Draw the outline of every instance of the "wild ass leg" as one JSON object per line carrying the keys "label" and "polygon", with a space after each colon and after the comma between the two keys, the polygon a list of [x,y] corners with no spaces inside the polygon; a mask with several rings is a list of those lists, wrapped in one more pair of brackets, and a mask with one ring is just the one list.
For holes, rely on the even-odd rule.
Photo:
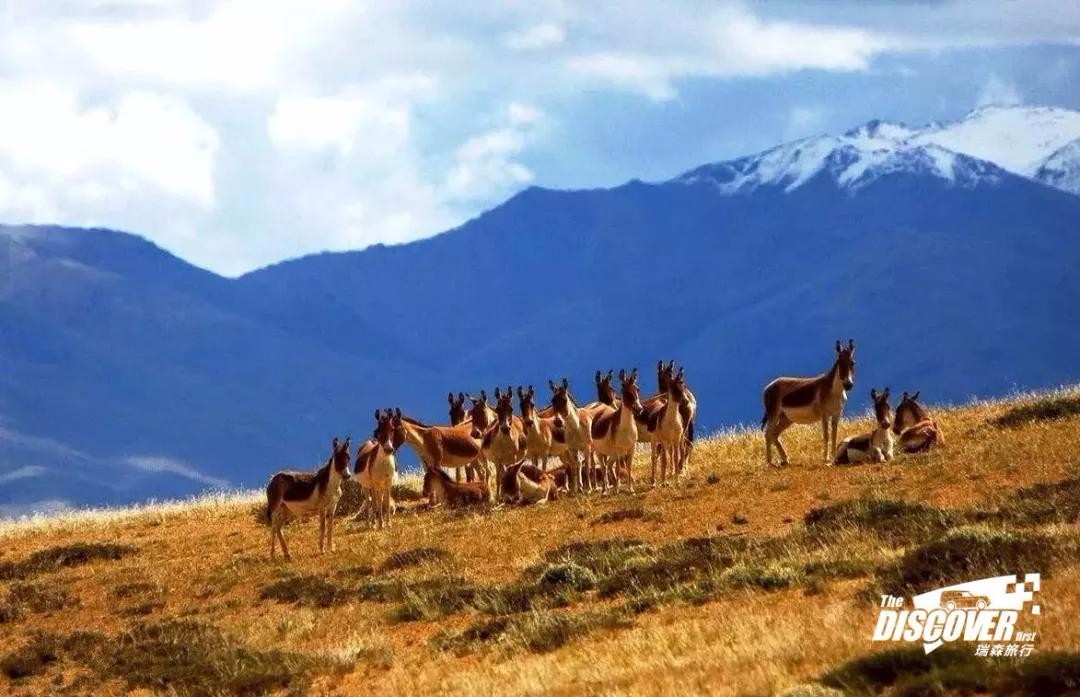
{"label": "wild ass leg", "polygon": [[830,435],[830,417],[824,413],[821,418],[821,423],[823,439],[823,447],[824,451],[823,460],[826,464],[831,464],[832,460],[832,455],[834,451],[830,451],[830,444],[831,440]]}
{"label": "wild ass leg", "polygon": [[836,451],[838,434],[838,426],[840,418],[840,414],[838,414],[831,417],[831,450],[826,453],[826,461],[831,461],[830,455]]}
{"label": "wild ass leg", "polygon": [[[786,466],[789,464],[786,450],[778,437],[793,423],[786,415],[781,412],[776,418],[767,425],[766,436],[767,445],[775,445],[780,455],[780,466]],[[772,465],[771,449],[767,454],[768,463]]]}
{"label": "wild ass leg", "polygon": [[330,552],[335,552],[335,544],[333,538],[333,533],[335,518],[335,512],[336,506],[329,508],[326,514],[327,518],[327,547]]}

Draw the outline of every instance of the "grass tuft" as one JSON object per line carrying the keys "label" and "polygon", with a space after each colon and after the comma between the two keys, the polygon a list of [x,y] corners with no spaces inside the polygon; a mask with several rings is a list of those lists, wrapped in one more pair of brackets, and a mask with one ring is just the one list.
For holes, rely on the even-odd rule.
{"label": "grass tuft", "polygon": [[654,522],[660,520],[661,516],[658,512],[648,511],[642,507],[638,506],[629,508],[615,510],[606,512],[597,517],[593,522],[594,525],[608,524],[621,522],[629,520],[638,520]]}
{"label": "grass tuft", "polygon": [[420,547],[394,553],[382,564],[382,569],[387,571],[407,568],[430,562],[445,562],[451,560],[453,555],[447,549],[435,547]]}
{"label": "grass tuft", "polygon": [[846,530],[869,530],[884,540],[899,544],[936,537],[953,525],[953,516],[943,510],[923,504],[892,499],[872,498],[860,498],[841,501],[830,505],[811,509],[803,519],[809,534],[819,539],[829,537]]}
{"label": "grass tuft", "polygon": [[1080,415],[1080,395],[1070,395],[1052,396],[1043,398],[1031,403],[1017,405],[1010,408],[1003,414],[992,419],[990,423],[997,427],[1010,428],[1017,428],[1025,426],[1033,422],[1060,420]]}
{"label": "grass tuft", "polygon": [[1038,571],[1047,577],[1051,574],[1053,552],[1051,540],[1043,535],[1026,531],[1006,531],[987,528],[971,527],[951,531],[942,538],[911,549],[897,563],[880,568],[877,573],[877,587],[871,594],[915,595],[944,585],[993,576]]}
{"label": "grass tuft", "polygon": [[262,588],[259,597],[263,600],[275,600],[279,602],[326,608],[343,603],[348,599],[348,594],[345,589],[320,576],[289,575]]}
{"label": "grass tuft", "polygon": [[24,560],[17,562],[8,562],[0,563],[0,580],[20,579],[39,574],[55,572],[65,568],[80,566],[99,560],[118,560],[137,551],[132,546],[107,543],[77,543],[68,545],[41,550],[32,554]]}

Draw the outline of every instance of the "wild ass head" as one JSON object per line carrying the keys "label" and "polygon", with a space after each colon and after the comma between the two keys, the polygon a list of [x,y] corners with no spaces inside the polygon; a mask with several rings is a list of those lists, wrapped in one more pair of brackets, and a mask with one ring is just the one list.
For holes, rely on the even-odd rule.
{"label": "wild ass head", "polygon": [[568,415],[571,402],[568,379],[563,377],[561,384],[557,384],[549,379],[549,387],[552,393],[551,405],[555,413],[565,416]]}
{"label": "wild ass head", "polygon": [[517,387],[517,392],[522,420],[523,425],[526,431],[532,431],[537,424],[536,408],[535,403],[535,389],[531,384],[527,390],[523,390],[521,386]]}
{"label": "wild ass head", "polygon": [[395,449],[393,443],[394,429],[393,422],[393,415],[388,408],[384,413],[379,410],[375,410],[376,427],[374,432],[373,437],[379,447],[387,454],[392,454]]}
{"label": "wild ass head", "polygon": [[843,385],[844,391],[849,391],[854,387],[855,373],[855,365],[854,356],[855,346],[853,340],[849,339],[847,346],[845,348],[838,339],[836,342],[835,348],[837,355],[836,361],[834,367]]}
{"label": "wild ass head", "polygon": [[614,376],[613,370],[609,370],[605,377],[600,370],[595,373],[595,379],[597,390],[597,398],[599,402],[611,406],[615,405],[616,393],[612,385],[613,376]]}
{"label": "wild ass head", "polygon": [[351,437],[346,437],[344,442],[339,443],[339,439],[335,437],[332,442],[332,453],[329,462],[333,470],[342,475],[347,476],[350,463],[350,455],[349,450]]}
{"label": "wild ass head", "polygon": [[902,395],[902,399],[895,412],[895,426],[894,430],[899,433],[904,429],[914,425],[919,422],[929,418],[928,413],[924,407],[918,401],[921,392],[917,391],[912,395],[905,391]]}
{"label": "wild ass head", "polygon": [[632,413],[638,414],[642,411],[643,407],[640,401],[640,391],[637,381],[637,368],[634,368],[628,375],[624,370],[620,370],[619,377],[621,384],[622,401],[623,405],[630,409]]}
{"label": "wild ass head", "polygon": [[467,416],[467,412],[464,405],[465,399],[465,394],[459,391],[456,400],[452,392],[448,394],[450,425],[457,425],[463,422]]}
{"label": "wild ass head", "polygon": [[509,385],[506,391],[501,393],[497,386],[494,393],[496,400],[495,412],[496,414],[496,422],[501,432],[507,435],[510,433],[513,420],[513,415],[514,411],[512,402],[513,394],[511,387]]}
{"label": "wild ass head", "polygon": [[871,390],[870,395],[872,399],[875,418],[880,428],[887,429],[892,425],[892,409],[889,403],[890,390],[887,386],[884,391],[879,394],[875,388]]}

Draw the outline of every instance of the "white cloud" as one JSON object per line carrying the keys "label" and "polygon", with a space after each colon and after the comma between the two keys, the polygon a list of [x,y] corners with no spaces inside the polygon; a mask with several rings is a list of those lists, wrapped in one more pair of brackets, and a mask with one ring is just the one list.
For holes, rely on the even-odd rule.
{"label": "white cloud", "polygon": [[146,456],[131,456],[124,459],[125,463],[134,468],[148,472],[172,474],[179,476],[217,488],[224,488],[228,486],[227,480],[206,475],[199,472],[189,464],[179,460],[165,456],[148,455]]}
{"label": "white cloud", "polygon": [[9,180],[19,179],[46,188],[45,198],[95,200],[115,193],[149,189],[208,208],[214,201],[214,159],[219,143],[216,131],[176,96],[145,92],[128,93],[102,104],[84,106],[78,102],[76,94],[53,86],[11,84],[0,87],[0,172],[7,170]]}
{"label": "white cloud", "polygon": [[992,74],[981,88],[976,101],[976,106],[979,107],[992,105],[1003,106],[1021,104],[1024,100],[1018,88],[1015,84],[1003,80]]}
{"label": "white cloud", "polygon": [[612,52],[595,52],[571,57],[568,62],[570,72],[586,77],[594,78],[613,87],[640,93],[655,101],[661,102],[673,99],[677,93],[672,82],[682,71],[674,65],[677,61],[667,61],[646,55]]}
{"label": "white cloud", "polygon": [[22,479],[38,477],[46,473],[46,468],[40,466],[32,465],[30,466],[23,466],[2,474],[0,474],[0,483],[8,483]]}
{"label": "white cloud", "polygon": [[471,137],[456,149],[454,165],[446,178],[444,195],[457,200],[485,200],[526,184],[534,180],[534,173],[516,159],[526,148],[543,116],[538,109],[515,103],[507,108],[508,124]]}
{"label": "white cloud", "polygon": [[816,106],[800,106],[791,110],[788,119],[788,138],[802,137],[814,134],[819,127],[824,123],[826,112],[823,108]]}
{"label": "white cloud", "polygon": [[549,23],[544,23],[532,26],[504,35],[503,42],[509,48],[517,50],[535,50],[560,45],[565,39],[565,31],[560,25]]}

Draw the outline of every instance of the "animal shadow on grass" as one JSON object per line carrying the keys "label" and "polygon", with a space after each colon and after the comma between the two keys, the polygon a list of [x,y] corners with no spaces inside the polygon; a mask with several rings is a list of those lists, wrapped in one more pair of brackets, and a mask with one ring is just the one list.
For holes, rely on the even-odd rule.
{"label": "animal shadow on grass", "polygon": [[106,543],[75,543],[67,545],[40,550],[21,561],[0,563],[0,580],[8,580],[23,579],[31,576],[59,571],[64,568],[74,567],[100,560],[118,560],[137,551],[136,548],[126,545]]}

